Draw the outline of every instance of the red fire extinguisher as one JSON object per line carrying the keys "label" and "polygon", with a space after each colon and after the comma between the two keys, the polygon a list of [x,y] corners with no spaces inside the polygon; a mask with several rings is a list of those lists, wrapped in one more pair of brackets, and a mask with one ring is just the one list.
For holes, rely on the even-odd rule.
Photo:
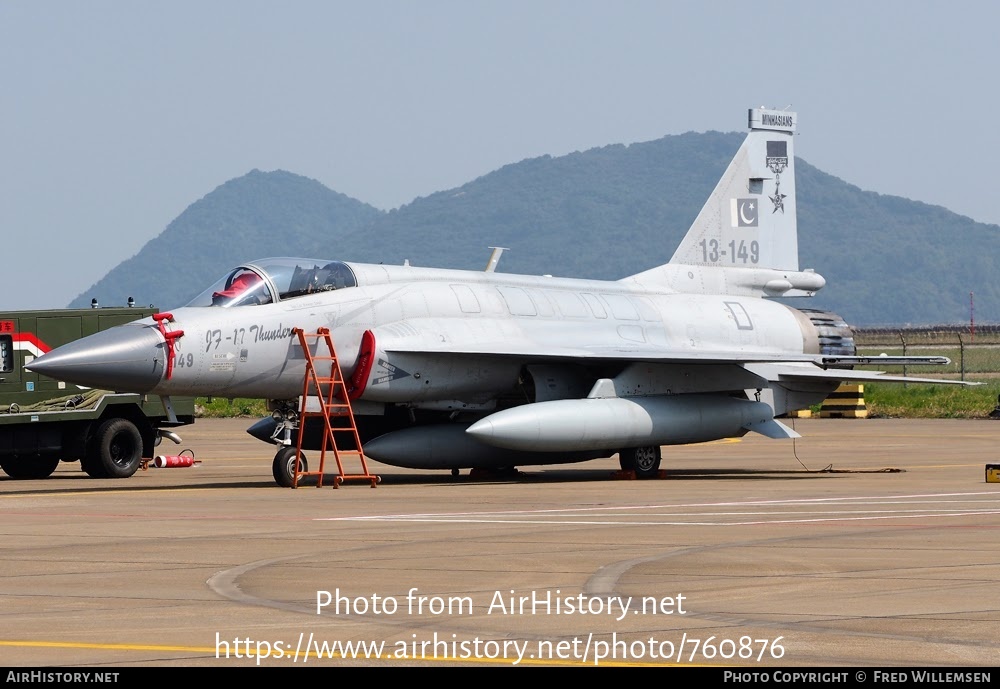
{"label": "red fire extinguisher", "polygon": [[189,449],[185,449],[178,455],[169,456],[167,455],[159,455],[154,458],[153,465],[156,468],[168,468],[189,467],[198,465],[202,462],[196,461],[193,451]]}

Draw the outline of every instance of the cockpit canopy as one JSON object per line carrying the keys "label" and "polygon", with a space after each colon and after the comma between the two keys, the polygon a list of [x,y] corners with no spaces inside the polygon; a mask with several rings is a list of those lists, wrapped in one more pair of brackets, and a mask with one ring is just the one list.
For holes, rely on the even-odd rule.
{"label": "cockpit canopy", "polygon": [[329,291],[356,286],[357,282],[353,272],[347,264],[337,261],[329,262],[321,260],[296,258],[269,258],[242,265],[231,271],[190,302],[187,306],[212,306],[227,307],[266,304],[324,291]]}

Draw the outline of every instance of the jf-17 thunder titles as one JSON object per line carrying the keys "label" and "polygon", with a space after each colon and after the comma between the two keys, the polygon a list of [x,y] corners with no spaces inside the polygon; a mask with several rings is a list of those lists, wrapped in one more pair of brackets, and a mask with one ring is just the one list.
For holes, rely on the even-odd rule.
{"label": "jf-17 thunder titles", "polygon": [[[751,431],[776,439],[798,435],[774,417],[821,402],[845,380],[914,381],[850,367],[874,361],[857,355],[850,327],[835,313],[792,308],[767,297],[813,296],[826,282],[816,271],[799,269],[793,140],[798,117],[792,112],[751,109],[746,138],[668,263],[613,281],[505,274],[493,270],[469,271],[294,258],[268,258],[238,266],[170,317],[145,318],[66,344],[32,362],[32,371],[69,383],[139,394],[267,398],[274,415],[248,429],[253,435],[283,446],[273,460],[277,483],[292,486],[297,451],[289,452],[306,370],[306,358],[294,329],[314,333],[329,328],[349,391],[363,455],[389,465],[432,470],[497,469],[580,461],[618,454],[622,467],[644,477],[658,474],[662,446],[737,437]],[[944,358],[876,357],[878,363],[946,363]],[[318,449],[326,435],[305,428],[303,449]]]}

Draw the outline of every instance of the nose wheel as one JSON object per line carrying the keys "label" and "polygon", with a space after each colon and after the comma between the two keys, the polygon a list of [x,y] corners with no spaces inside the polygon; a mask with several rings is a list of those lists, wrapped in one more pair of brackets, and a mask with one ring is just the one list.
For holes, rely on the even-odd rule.
{"label": "nose wheel", "polygon": [[272,473],[276,483],[282,487],[292,487],[294,483],[296,471],[296,462],[299,463],[299,474],[309,471],[305,455],[298,452],[297,448],[293,446],[284,446],[276,453],[272,465]]}

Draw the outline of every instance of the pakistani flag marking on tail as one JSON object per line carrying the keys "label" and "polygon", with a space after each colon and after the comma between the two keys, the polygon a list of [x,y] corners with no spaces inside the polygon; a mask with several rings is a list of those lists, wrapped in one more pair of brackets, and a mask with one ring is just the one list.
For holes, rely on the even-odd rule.
{"label": "pakistani flag marking on tail", "polygon": [[738,198],[730,200],[731,212],[731,227],[735,228],[744,227],[758,227],[758,208],[756,199],[752,198]]}

